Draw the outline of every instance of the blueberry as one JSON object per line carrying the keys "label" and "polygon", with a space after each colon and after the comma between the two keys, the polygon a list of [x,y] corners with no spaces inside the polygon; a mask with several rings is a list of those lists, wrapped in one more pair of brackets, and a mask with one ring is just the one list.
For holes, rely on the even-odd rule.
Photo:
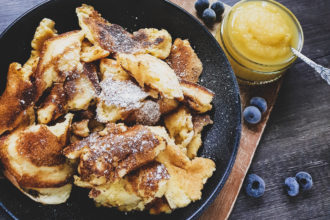
{"label": "blueberry", "polygon": [[299,191],[299,185],[296,179],[297,178],[291,177],[289,177],[285,179],[285,187],[289,196],[293,197],[297,195],[298,195]]}
{"label": "blueberry", "polygon": [[250,104],[259,108],[262,113],[266,112],[267,108],[267,103],[265,99],[261,97],[253,97],[252,99],[251,97]]}
{"label": "blueberry", "polygon": [[209,1],[207,0],[197,0],[195,3],[195,8],[198,14],[202,14],[205,9],[209,7]]}
{"label": "blueberry", "polygon": [[246,121],[251,124],[258,124],[256,123],[260,122],[261,118],[261,113],[259,109],[257,107],[253,106],[248,106],[250,107],[245,108],[243,112],[243,116]]}
{"label": "blueberry", "polygon": [[245,188],[247,195],[257,198],[263,195],[265,191],[265,183],[263,179],[259,176],[255,174],[249,174],[246,179]]}
{"label": "blueberry", "polygon": [[306,191],[311,189],[313,184],[312,178],[310,174],[306,172],[300,171],[302,172],[298,172],[295,177],[296,177],[296,179],[300,186],[303,191]]}
{"label": "blueberry", "polygon": [[207,24],[211,24],[215,22],[216,18],[216,14],[212,9],[206,8],[208,9],[205,9],[202,15],[202,17],[203,21]]}
{"label": "blueberry", "polygon": [[218,2],[214,2],[211,6],[211,10],[212,9],[215,11],[217,19],[221,18],[225,10],[224,4],[220,1],[216,1]]}

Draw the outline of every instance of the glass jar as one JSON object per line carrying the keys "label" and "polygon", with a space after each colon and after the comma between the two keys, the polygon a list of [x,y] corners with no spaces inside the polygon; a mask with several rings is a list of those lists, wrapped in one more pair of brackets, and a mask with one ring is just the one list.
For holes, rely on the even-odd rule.
{"label": "glass jar", "polygon": [[[216,38],[226,54],[228,59],[231,64],[239,83],[244,84],[263,84],[275,81],[280,78],[296,59],[296,56],[291,52],[290,47],[293,47],[299,51],[302,50],[304,39],[302,29],[299,22],[292,12],[279,3],[271,0],[243,0],[234,5],[229,12],[225,16],[219,29],[216,34]],[[240,18],[243,24],[237,23],[238,18],[237,13],[243,13],[244,7],[248,7],[246,14],[247,18],[250,18],[248,13],[259,13],[263,8],[265,4],[268,8],[270,14],[276,9],[275,12],[279,14],[281,21],[287,22],[289,28],[284,30],[292,31],[292,40],[290,37],[290,42],[294,45],[286,45],[285,49],[287,54],[285,59],[277,62],[271,59],[272,52],[283,52],[282,48],[276,48],[273,43],[281,44],[284,39],[275,37],[286,37],[285,32],[278,34],[278,28],[284,28],[279,21],[275,21],[279,26],[274,28],[259,26],[262,25],[267,25],[267,20],[260,21],[260,19],[256,19],[256,25],[252,24],[248,27],[242,26],[249,19]],[[250,31],[255,28],[252,33],[252,35],[261,33],[261,43],[255,40],[260,37],[256,35],[252,37],[250,32],[245,33],[244,30]],[[243,30],[242,33],[233,31],[236,27],[233,25],[240,25],[239,30]],[[237,41],[237,36],[242,38],[243,45],[240,41]],[[270,43],[270,45],[263,46],[263,42]],[[257,50],[254,51],[251,47],[256,45],[260,47],[253,47]],[[270,26],[274,24],[274,20],[268,20],[271,22]],[[257,54],[260,50],[265,54]],[[245,45],[247,45],[249,50],[246,50]],[[261,13],[267,13],[267,11],[261,11]],[[255,9],[260,11],[252,11]],[[271,32],[275,29],[275,33]],[[247,41],[251,39],[251,43]],[[269,58],[268,60],[262,58]],[[269,17],[272,19],[275,17]],[[272,39],[266,39],[270,37]]]}

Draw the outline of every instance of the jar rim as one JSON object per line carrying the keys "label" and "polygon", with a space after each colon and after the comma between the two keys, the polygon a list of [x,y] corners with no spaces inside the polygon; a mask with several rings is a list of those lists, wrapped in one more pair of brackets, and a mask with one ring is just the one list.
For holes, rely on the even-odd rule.
{"label": "jar rim", "polygon": [[[225,15],[225,17],[221,25],[220,32],[220,37],[224,47],[229,52],[223,40],[223,38],[222,34],[224,33],[223,29],[225,24],[235,8],[247,2],[256,1],[263,1],[271,3],[285,12],[292,20],[297,28],[299,36],[298,48],[294,48],[298,51],[301,52],[304,42],[304,36],[302,28],[299,21],[291,11],[283,5],[275,1],[271,0],[242,0],[234,5],[227,15]],[[294,62],[297,57],[297,56],[292,53],[292,56],[283,62],[276,64],[265,64],[254,61],[250,59],[245,56],[238,50],[236,49],[229,36],[227,39],[232,46],[233,50],[243,59],[255,65],[257,65],[265,67],[277,67],[277,66],[281,67],[285,65],[288,65]],[[246,68],[249,68],[239,62],[229,53],[228,53],[231,57],[233,59],[238,63]],[[280,69],[286,69],[286,67],[282,68]]]}

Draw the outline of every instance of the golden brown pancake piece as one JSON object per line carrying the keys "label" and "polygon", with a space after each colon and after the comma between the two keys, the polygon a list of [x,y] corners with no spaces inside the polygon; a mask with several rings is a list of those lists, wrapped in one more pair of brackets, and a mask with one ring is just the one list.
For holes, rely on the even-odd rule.
{"label": "golden brown pancake piece", "polygon": [[164,118],[164,123],[166,127],[169,132],[170,136],[175,142],[175,144],[180,145],[183,147],[185,147],[189,144],[192,139],[194,135],[192,119],[192,116],[188,108],[181,106],[178,110],[168,115]]}
{"label": "golden brown pancake piece", "polygon": [[145,165],[121,179],[115,182],[96,186],[90,186],[89,183],[83,182],[79,177],[75,176],[75,184],[82,187],[92,188],[89,194],[89,198],[93,198],[98,205],[110,207],[116,207],[122,211],[143,210],[156,199],[163,197],[164,194],[167,188],[167,184],[169,177],[168,173],[164,165],[153,161],[152,163]]}
{"label": "golden brown pancake piece", "polygon": [[173,111],[178,108],[179,104],[179,102],[177,100],[173,99],[169,99],[162,97],[157,101],[158,105],[159,103],[160,109],[161,114],[167,114]]}
{"label": "golden brown pancake piece", "polygon": [[212,109],[212,105],[211,103],[215,94],[211,91],[204,87],[198,84],[190,82],[184,80],[180,80],[180,85],[182,89],[184,97],[184,102],[188,104],[189,107],[199,113],[204,113]]}
{"label": "golden brown pancake piece", "polygon": [[83,63],[83,69],[81,73],[74,73],[66,78],[65,83],[54,83],[50,93],[45,99],[41,105],[37,112],[38,116],[38,122],[43,124],[47,124],[51,121],[55,120],[70,110],[87,110],[88,106],[89,106],[91,101],[96,98],[100,91],[96,67],[93,63]]}
{"label": "golden brown pancake piece", "polygon": [[196,157],[195,159],[191,160],[187,157],[185,153],[177,146],[169,144],[171,145],[167,145],[166,149],[158,155],[157,159],[160,163],[164,164],[169,173],[170,177],[168,183],[168,187],[165,193],[165,197],[171,209],[173,209],[187,206],[190,202],[198,200],[201,198],[201,191],[205,182],[212,174],[215,169],[215,165],[213,161],[209,159]]}
{"label": "golden brown pancake piece", "polygon": [[78,173],[83,181],[94,181],[93,179],[99,183],[112,182],[121,178],[130,172],[153,160],[165,147],[165,140],[152,132],[152,129],[141,125],[137,125],[128,128],[118,125],[112,124],[102,133],[106,133],[102,136],[100,133],[93,133],[87,138],[66,148],[63,153],[70,159],[80,158],[78,169]]}
{"label": "golden brown pancake piece", "polygon": [[[10,134],[2,137],[0,152],[5,176],[18,188],[31,198],[36,201],[47,204],[58,204],[66,201],[69,196],[71,189],[70,181],[73,173],[73,169],[62,154],[62,150],[66,144],[69,129],[73,115],[69,113],[65,118],[66,120],[53,126],[49,127],[45,125],[32,125],[26,128],[16,130]],[[28,189],[33,189],[34,193],[30,194]],[[47,191],[46,196],[41,193]]]}
{"label": "golden brown pancake piece", "polygon": [[81,54],[80,52],[80,57],[83,62],[92,62],[106,57],[110,55],[110,52],[102,49],[100,46],[91,44],[88,40],[84,40],[82,43]]}
{"label": "golden brown pancake piece", "polygon": [[55,23],[55,22],[50,19],[46,18],[42,19],[42,20],[37,28],[32,41],[31,44],[32,49],[30,57],[27,62],[22,67],[26,70],[27,74],[32,75],[36,69],[40,56],[43,45],[45,41],[55,36],[57,36],[57,32],[55,28],[54,29]]}
{"label": "golden brown pancake piece", "polygon": [[164,29],[160,30],[153,28],[144,28],[146,29],[141,29],[133,33],[133,39],[134,39],[141,43],[143,49],[144,47],[145,51],[145,52],[150,54],[158,58],[163,59],[167,58],[169,55],[171,50],[172,42],[172,38],[170,34],[165,30]]}
{"label": "golden brown pancake piece", "polygon": [[36,71],[35,77],[36,79],[37,95],[38,99],[46,89],[52,86],[52,83],[57,82],[65,82],[66,77],[76,72],[82,71],[82,65],[80,62],[80,57],[81,43],[85,34],[81,31],[72,31],[54,37],[49,39],[45,41],[42,49],[39,62]]}
{"label": "golden brown pancake piece", "polygon": [[172,69],[163,61],[155,57],[148,54],[140,54],[136,55],[126,54],[120,54],[117,59],[121,66],[131,74],[139,84],[142,88],[146,85],[154,89],[159,91],[165,98],[182,100],[183,96],[181,88],[177,77]]}
{"label": "golden brown pancake piece", "polygon": [[83,4],[82,6],[76,9],[76,11],[81,29],[86,33],[86,38],[94,45],[89,47],[84,48],[82,59],[87,62],[89,61],[106,57],[106,53],[101,50],[107,51],[113,54],[126,53],[132,54],[139,53],[148,53],[159,58],[164,59],[169,55],[172,43],[172,39],[169,33],[165,30],[160,30],[152,28],[141,29],[133,33],[133,35],[117,24],[112,24],[103,18],[101,16],[93,7]]}
{"label": "golden brown pancake piece", "polygon": [[193,138],[187,146],[187,156],[191,159],[195,158],[199,149],[202,145],[202,137],[201,133],[204,127],[210,124],[213,124],[213,121],[211,120],[209,115],[204,114],[202,115],[193,115],[192,119],[194,134]]}
{"label": "golden brown pancake piece", "polygon": [[[101,84],[102,91],[97,100],[97,120],[104,123],[109,122],[115,122],[119,120],[134,121],[137,119],[134,112],[141,111],[139,110],[143,108],[145,100],[149,95],[149,93],[145,91],[134,82],[132,78],[119,64],[117,61],[110,59],[102,59],[100,63],[101,81],[100,86]],[[158,119],[154,117],[148,121],[152,122]],[[142,111],[143,114],[146,111]]]}
{"label": "golden brown pancake piece", "polygon": [[38,118],[38,122],[42,124],[46,124],[50,122],[51,120],[55,120],[67,112],[68,109],[67,104],[67,98],[66,94],[64,90],[63,83],[54,83],[54,85],[50,93],[45,99],[44,101],[41,105],[37,112]]}
{"label": "golden brown pancake piece", "polygon": [[72,126],[72,132],[76,135],[80,137],[85,137],[89,136],[90,132],[88,125],[89,121],[89,119],[84,119],[84,120],[77,122],[73,123]]}
{"label": "golden brown pancake piece", "polygon": [[0,134],[2,134],[6,131],[9,131],[17,127],[22,121],[26,113],[26,109],[35,101],[35,87],[31,82],[29,78],[24,77],[24,71],[20,64],[16,63],[12,63],[9,67],[7,78],[7,82],[5,91],[0,98]]}
{"label": "golden brown pancake piece", "polygon": [[183,40],[179,38],[177,38],[174,42],[172,46],[171,52],[168,58],[167,57],[167,62],[170,66],[175,72],[179,78],[190,82],[197,83],[200,75],[201,74],[203,69],[202,64],[200,60],[191,46],[188,40]]}
{"label": "golden brown pancake piece", "polygon": [[110,23],[101,17],[101,16],[93,7],[83,4],[82,6],[77,8],[76,11],[79,20],[79,24],[82,29],[86,34],[86,38],[92,43],[111,53],[133,53],[137,52],[141,50],[141,46],[138,41],[134,40],[132,35],[119,25],[113,24]]}
{"label": "golden brown pancake piece", "polygon": [[32,48],[31,55],[28,61],[22,67],[19,63],[14,63],[10,64],[7,76],[7,81],[6,88],[4,92],[0,98],[0,135],[15,128],[23,122],[25,114],[27,116],[27,109],[31,107],[36,100],[36,87],[32,83],[30,79],[34,72],[37,66],[42,45],[43,45],[44,41],[56,35],[56,31],[54,28],[55,23],[49,19],[43,19],[40,23],[35,32],[34,37],[31,43]]}

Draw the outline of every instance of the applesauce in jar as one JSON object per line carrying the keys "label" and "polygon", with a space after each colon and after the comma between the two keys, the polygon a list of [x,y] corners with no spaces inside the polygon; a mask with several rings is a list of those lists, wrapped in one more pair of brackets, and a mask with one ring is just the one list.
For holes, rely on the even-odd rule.
{"label": "applesauce in jar", "polygon": [[226,14],[216,37],[226,54],[240,83],[257,84],[261,84],[271,82],[279,78],[290,66],[296,58],[291,51],[291,46],[301,52],[303,42],[303,33],[300,24],[293,14],[286,8],[282,5],[274,1],[268,0],[245,0],[234,5],[228,14]]}

